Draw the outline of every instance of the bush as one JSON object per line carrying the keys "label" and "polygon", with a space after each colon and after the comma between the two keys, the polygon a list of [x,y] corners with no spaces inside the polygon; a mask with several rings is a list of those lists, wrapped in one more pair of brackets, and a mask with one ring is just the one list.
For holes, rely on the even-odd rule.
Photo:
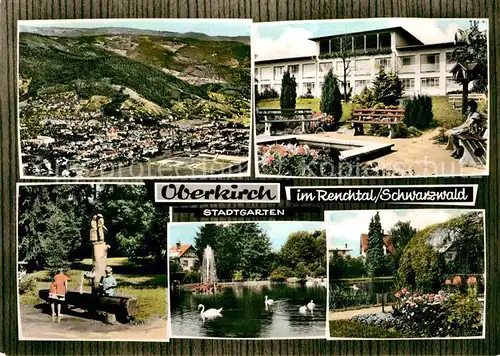
{"label": "bush", "polygon": [[26,276],[20,280],[19,283],[19,292],[21,295],[31,293],[36,291],[37,286],[37,282],[36,278],[30,276]]}
{"label": "bush", "polygon": [[420,137],[423,133],[419,130],[412,126],[408,127],[403,123],[404,124],[398,126],[395,137],[398,138],[411,138]]}
{"label": "bush", "polygon": [[277,91],[273,88],[267,88],[261,93],[256,93],[256,96],[258,101],[263,100],[268,100],[275,99],[279,98],[279,95]]}
{"label": "bush", "polygon": [[381,327],[364,324],[358,321],[352,320],[336,320],[334,321],[329,321],[330,331],[330,336],[333,337],[364,338],[370,338],[374,339],[381,338],[401,338],[410,336],[393,329],[386,329]]}
{"label": "bush", "polygon": [[338,81],[331,68],[325,77],[325,81],[323,87],[320,106],[320,110],[325,113],[334,117],[336,123],[341,120],[342,115],[342,111],[341,96]]}
{"label": "bush", "polygon": [[233,273],[233,281],[242,281],[244,279],[243,275],[244,271],[242,270],[238,270]]}
{"label": "bush", "polygon": [[451,296],[445,305],[449,311],[447,320],[449,324],[450,336],[478,336],[482,334],[482,327],[483,329],[481,311],[482,307],[480,302],[477,299],[476,290],[474,286],[469,286],[467,293],[465,294],[458,293]]}
{"label": "bush", "polygon": [[448,143],[449,139],[449,137],[445,134],[447,130],[442,128],[438,130],[440,131],[439,132],[438,135],[434,136],[433,139],[436,144],[438,144],[443,145]]}
{"label": "bush", "polygon": [[183,281],[183,283],[187,284],[192,283],[199,283],[201,279],[200,271],[190,270],[186,272]]}
{"label": "bush", "polygon": [[260,280],[262,278],[262,274],[257,272],[251,272],[248,279],[251,280]]}
{"label": "bush", "polygon": [[432,100],[430,96],[423,95],[419,95],[414,97],[406,99],[404,102],[405,112],[404,122],[408,127],[412,126],[420,130],[424,130],[434,125],[434,119],[432,109]]}
{"label": "bush", "polygon": [[280,104],[281,109],[295,109],[296,105],[296,100],[297,96],[296,91],[297,83],[296,85],[295,77],[291,75],[289,71],[286,71],[283,75],[281,87]]}
{"label": "bush", "polygon": [[351,307],[371,305],[376,303],[376,301],[373,294],[362,290],[361,289],[357,290],[348,287],[344,287],[340,286],[330,285],[329,292],[329,309],[342,309]]}

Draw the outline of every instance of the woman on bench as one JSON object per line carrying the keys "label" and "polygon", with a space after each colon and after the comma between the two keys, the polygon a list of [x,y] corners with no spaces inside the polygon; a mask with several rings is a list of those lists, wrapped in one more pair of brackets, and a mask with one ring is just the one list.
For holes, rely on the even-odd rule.
{"label": "woman on bench", "polygon": [[449,137],[449,143],[453,148],[453,153],[450,155],[454,158],[461,158],[464,152],[464,148],[459,144],[459,136],[464,134],[469,135],[474,135],[481,136],[484,128],[484,121],[480,114],[476,111],[478,106],[475,100],[470,99],[467,103],[468,111],[469,112],[467,120],[461,125],[450,130],[446,133]]}

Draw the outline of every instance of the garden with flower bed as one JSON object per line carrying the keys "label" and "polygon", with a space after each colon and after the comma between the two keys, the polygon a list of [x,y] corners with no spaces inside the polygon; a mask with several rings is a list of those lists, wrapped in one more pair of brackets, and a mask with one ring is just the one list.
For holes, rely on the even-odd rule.
{"label": "garden with flower bed", "polygon": [[[372,216],[368,236],[368,250],[366,256],[355,257],[330,255],[329,280],[330,336],[356,338],[394,338],[479,337],[483,336],[484,315],[484,244],[483,213],[474,211],[457,215],[445,222],[429,226],[419,231],[404,222],[399,222],[385,235],[381,229],[379,213]],[[381,236],[386,236],[386,246],[393,246],[394,255],[375,252],[375,241]],[[341,279],[348,276],[352,279]]]}

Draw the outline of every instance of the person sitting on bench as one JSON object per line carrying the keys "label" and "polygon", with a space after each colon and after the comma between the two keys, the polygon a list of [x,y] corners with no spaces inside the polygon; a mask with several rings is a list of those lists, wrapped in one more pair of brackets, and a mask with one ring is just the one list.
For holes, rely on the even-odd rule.
{"label": "person sitting on bench", "polygon": [[449,141],[453,148],[453,153],[450,155],[454,158],[461,158],[464,152],[464,148],[459,145],[459,136],[464,134],[473,135],[481,135],[484,124],[483,120],[481,116],[477,111],[477,102],[471,99],[467,103],[468,111],[469,113],[466,121],[461,125],[450,130],[446,133],[449,137]]}

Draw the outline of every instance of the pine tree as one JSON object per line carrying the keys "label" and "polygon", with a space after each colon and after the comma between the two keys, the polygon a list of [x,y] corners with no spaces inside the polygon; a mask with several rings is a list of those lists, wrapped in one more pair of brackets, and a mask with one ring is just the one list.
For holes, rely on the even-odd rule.
{"label": "pine tree", "polygon": [[385,71],[384,67],[380,67],[379,71],[377,75],[372,83],[372,88],[371,90],[374,96],[374,100],[378,103],[384,104],[382,105],[387,106],[395,106],[399,104],[399,100],[403,94],[403,88],[402,83],[398,76],[394,73],[388,74]]}
{"label": "pine tree", "polygon": [[281,89],[280,104],[281,109],[295,109],[296,105],[296,95],[297,97],[296,90],[297,85],[296,82],[295,77],[291,75],[289,71],[283,73]]}
{"label": "pine tree", "polygon": [[336,75],[334,75],[331,68],[324,79],[320,108],[322,112],[332,116],[335,118],[335,122],[338,122],[342,116],[342,112],[341,95]]}
{"label": "pine tree", "polygon": [[372,217],[369,225],[368,238],[368,245],[366,261],[366,268],[369,276],[374,277],[380,274],[383,269],[384,265],[383,238],[383,233],[381,225],[379,213],[377,212],[375,216]]}

